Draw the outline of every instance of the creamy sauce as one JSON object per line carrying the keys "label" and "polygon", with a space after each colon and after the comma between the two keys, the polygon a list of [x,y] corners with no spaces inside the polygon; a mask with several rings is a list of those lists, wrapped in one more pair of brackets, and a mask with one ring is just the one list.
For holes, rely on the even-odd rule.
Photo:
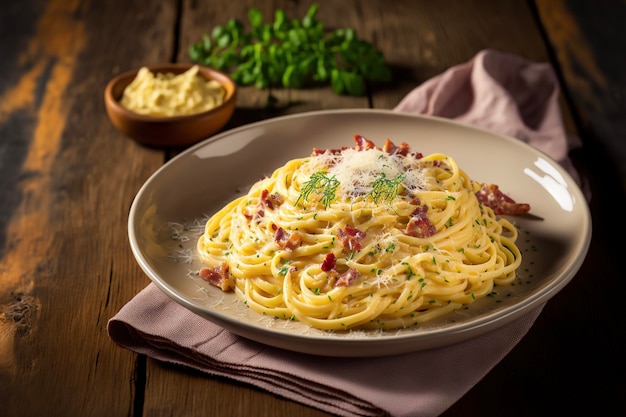
{"label": "creamy sauce", "polygon": [[225,91],[219,82],[212,80],[207,80],[198,74],[199,67],[196,65],[185,72],[177,75],[170,73],[153,73],[146,67],[141,68],[135,78],[125,89],[120,104],[125,108],[139,114],[159,117],[187,115],[203,112],[215,108],[224,102]]}

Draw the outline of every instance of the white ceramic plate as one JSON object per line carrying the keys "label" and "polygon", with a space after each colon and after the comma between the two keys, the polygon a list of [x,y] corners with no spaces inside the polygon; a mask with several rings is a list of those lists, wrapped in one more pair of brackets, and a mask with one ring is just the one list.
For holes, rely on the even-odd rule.
{"label": "white ceramic plate", "polygon": [[[272,346],[318,355],[359,357],[390,355],[443,346],[474,337],[509,323],[550,299],[574,277],[585,257],[591,238],[591,223],[589,210],[582,193],[568,173],[548,156],[518,140],[437,118],[408,115],[385,110],[331,110],[291,115],[251,124],[222,133],[192,147],[163,166],[141,188],[132,205],[129,217],[129,236],[132,250],[139,264],[152,281],[175,301],[212,322],[242,336]],[[413,150],[425,154],[441,152],[451,155],[473,180],[497,184],[516,201],[530,203],[532,216],[512,218],[521,231],[518,242],[523,254],[523,266],[519,269],[520,281],[498,297],[487,297],[462,310],[435,322],[415,328],[390,332],[374,331],[353,331],[346,333],[331,333],[312,329],[300,323],[263,317],[244,306],[233,293],[224,293],[193,275],[201,266],[195,255],[196,240],[202,232],[206,218],[237,194],[245,192],[250,185],[294,157],[308,156],[313,148],[334,148],[354,145],[353,135],[359,133],[381,146],[388,137],[396,143],[407,142]]]}

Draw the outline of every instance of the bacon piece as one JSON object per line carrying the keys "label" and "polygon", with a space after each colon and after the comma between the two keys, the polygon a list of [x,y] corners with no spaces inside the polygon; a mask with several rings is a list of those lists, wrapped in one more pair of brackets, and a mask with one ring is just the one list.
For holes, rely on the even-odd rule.
{"label": "bacon piece", "polygon": [[436,228],[431,224],[429,219],[427,215],[428,206],[424,205],[416,208],[411,214],[411,217],[404,231],[406,235],[414,237],[423,238],[431,236],[436,233]]}
{"label": "bacon piece", "polygon": [[273,209],[283,203],[284,199],[281,195],[277,193],[269,194],[269,190],[265,189],[261,193],[260,200],[260,204],[270,209]]}
{"label": "bacon piece", "polygon": [[327,272],[332,271],[336,264],[336,259],[335,255],[331,252],[326,255],[321,265],[321,267],[322,271]]}
{"label": "bacon piece", "polygon": [[530,210],[530,205],[525,203],[517,203],[511,198],[500,191],[498,186],[494,184],[483,184],[480,190],[475,194],[479,202],[493,209],[494,213],[500,215],[522,215],[528,213]]}
{"label": "bacon piece", "polygon": [[350,148],[348,147],[344,146],[336,149],[325,149],[313,148],[311,155],[311,156],[315,156],[327,153],[334,155],[338,155],[342,153],[345,150]]}
{"label": "bacon piece", "polygon": [[352,268],[350,268],[350,269],[338,277],[334,284],[335,287],[347,287],[351,285],[358,278],[359,274],[357,270]]}
{"label": "bacon piece", "polygon": [[285,245],[286,249],[291,250],[292,250],[298,247],[302,244],[302,236],[299,232],[295,232],[290,235],[290,236]]}
{"label": "bacon piece", "polygon": [[341,243],[343,248],[351,251],[358,250],[362,248],[361,242],[366,236],[366,232],[360,231],[359,229],[349,226],[345,226],[344,229],[337,229],[337,235]]}
{"label": "bacon piece", "polygon": [[[370,149],[375,149],[376,147],[375,143],[361,135],[355,133],[354,138],[355,144],[355,148],[359,151]],[[313,148],[311,156],[315,156],[327,153],[334,155],[339,155],[345,150],[349,149],[349,147],[344,146],[339,148],[333,149],[324,149]]]}
{"label": "bacon piece", "polygon": [[265,212],[262,206],[258,204],[258,209],[252,208],[246,208],[246,209],[243,214],[248,220],[256,220],[264,217]]}
{"label": "bacon piece", "polygon": [[282,249],[292,250],[300,246],[302,242],[302,236],[299,232],[294,232],[290,234],[285,231],[281,226],[276,230],[274,239]]}
{"label": "bacon piece", "polygon": [[200,269],[199,274],[200,278],[217,287],[224,291],[229,291],[232,287],[233,283],[230,277],[228,266],[226,263],[222,263],[221,265],[209,268],[204,268]]}
{"label": "bacon piece", "polygon": [[273,209],[283,203],[284,199],[281,195],[277,193],[269,194],[269,190],[265,189],[261,192],[258,204],[252,208],[247,208],[243,215],[249,220],[263,218],[265,214],[265,208]]}
{"label": "bacon piece", "polygon": [[400,145],[397,145],[389,139],[386,139],[385,145],[384,145],[382,150],[390,154],[390,155],[397,154],[403,156],[410,155],[417,159],[421,159],[424,155],[420,152],[411,152],[410,145],[403,141]]}
{"label": "bacon piece", "polygon": [[384,151],[390,154],[398,154],[403,156],[407,156],[410,152],[410,147],[407,143],[403,142],[398,146],[393,143],[390,139],[386,139],[385,145],[383,147],[383,151]]}
{"label": "bacon piece", "polygon": [[[383,148],[377,147],[374,142],[359,134],[355,134],[354,137],[355,145],[354,149],[361,151],[371,149],[376,149],[381,150],[390,154],[398,154],[404,156],[411,155],[418,159],[422,158],[423,154],[419,152],[411,152],[410,145],[403,141],[400,145],[397,145],[389,139],[387,139]],[[349,147],[343,146],[342,147],[333,149],[325,149],[313,148],[311,156],[316,156],[324,154],[339,155],[345,150],[350,149]]]}
{"label": "bacon piece", "polygon": [[354,138],[356,145],[356,150],[361,151],[369,149],[375,149],[376,147],[377,146],[373,142],[366,138],[358,134],[354,134]]}
{"label": "bacon piece", "polygon": [[[281,227],[276,229],[274,238],[277,243],[283,242],[287,240],[289,236],[288,235],[286,231]],[[276,225],[272,225],[272,228],[276,227],[274,226]]]}

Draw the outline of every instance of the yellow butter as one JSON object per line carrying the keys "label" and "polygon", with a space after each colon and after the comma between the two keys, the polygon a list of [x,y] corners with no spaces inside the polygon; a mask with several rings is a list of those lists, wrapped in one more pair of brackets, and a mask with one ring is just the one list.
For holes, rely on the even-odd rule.
{"label": "yellow butter", "polygon": [[185,72],[177,75],[170,73],[152,73],[147,67],[142,67],[131,83],[125,89],[120,104],[124,107],[136,113],[155,117],[189,115],[206,111],[216,107],[223,103],[226,92],[219,82],[212,80],[208,80],[198,75],[199,67],[195,65]]}

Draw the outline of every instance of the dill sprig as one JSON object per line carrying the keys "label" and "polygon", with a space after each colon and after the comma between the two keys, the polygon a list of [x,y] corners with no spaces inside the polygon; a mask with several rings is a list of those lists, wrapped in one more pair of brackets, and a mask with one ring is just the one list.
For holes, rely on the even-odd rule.
{"label": "dill sprig", "polygon": [[[301,201],[306,202],[313,193],[317,194],[322,196],[320,201],[326,210],[335,199],[336,191],[340,184],[335,175],[330,175],[324,171],[317,171],[303,184],[301,192],[296,202],[296,206]],[[385,173],[381,173],[373,182],[369,184],[371,190],[367,195],[377,204],[380,202],[387,202],[389,205],[398,194],[399,188],[407,175],[401,174],[392,179],[387,178]]]}
{"label": "dill sprig", "polygon": [[381,201],[385,201],[390,204],[397,195],[400,184],[403,182],[406,176],[405,174],[400,174],[392,179],[388,179],[385,173],[380,173],[382,174],[369,185],[373,188],[368,195],[377,204]]}
{"label": "dill sprig", "polygon": [[340,182],[336,179],[335,175],[330,175],[326,172],[322,171],[316,171],[303,185],[302,190],[296,202],[296,206],[300,200],[308,201],[309,196],[314,192],[322,195],[321,203],[322,203],[325,209],[335,200],[335,193],[340,184]]}

